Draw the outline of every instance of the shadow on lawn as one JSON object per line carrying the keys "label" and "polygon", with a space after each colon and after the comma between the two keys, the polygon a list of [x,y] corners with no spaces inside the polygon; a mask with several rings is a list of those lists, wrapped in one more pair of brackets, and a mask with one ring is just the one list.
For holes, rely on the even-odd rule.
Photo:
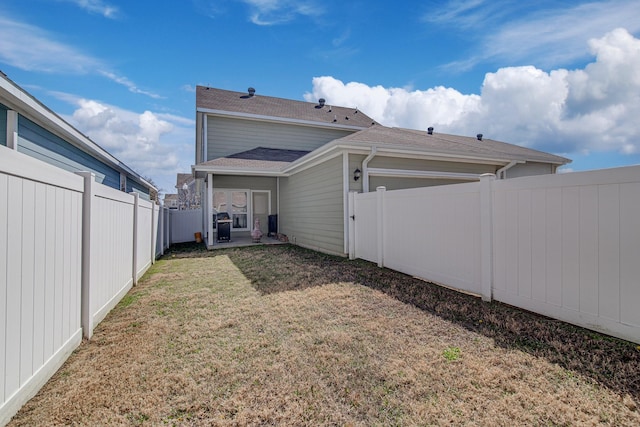
{"label": "shadow on lawn", "polygon": [[567,369],[584,375],[617,392],[630,394],[636,403],[640,402],[640,348],[634,344],[496,302],[486,303],[475,297],[435,285],[389,269],[380,269],[374,264],[361,260],[351,261],[290,245],[277,246],[260,246],[208,252],[204,248],[177,248],[176,256],[208,256],[227,255],[251,282],[255,289],[264,294],[296,290],[338,282],[351,282],[379,290],[394,298],[493,339],[497,345],[507,348],[515,348],[546,359]]}

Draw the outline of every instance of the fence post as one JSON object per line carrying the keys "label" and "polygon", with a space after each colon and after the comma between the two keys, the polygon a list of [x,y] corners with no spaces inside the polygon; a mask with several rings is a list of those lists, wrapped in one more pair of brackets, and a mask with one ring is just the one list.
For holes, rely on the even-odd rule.
{"label": "fence post", "polygon": [[18,139],[18,113],[13,110],[6,110],[6,145],[7,147],[17,151],[19,142]]}
{"label": "fence post", "polygon": [[152,199],[151,212],[151,216],[152,218],[150,227],[151,227],[150,233],[151,245],[151,264],[154,264],[156,260],[156,251],[157,227],[156,208],[156,204]]}
{"label": "fence post", "polygon": [[160,209],[158,209],[158,215],[160,215],[160,219],[158,221],[158,240],[160,240],[160,256],[164,255],[164,206],[160,204]]}
{"label": "fence post", "polygon": [[348,193],[348,215],[349,219],[348,223],[349,227],[348,232],[348,241],[349,259],[353,261],[356,257],[355,250],[356,239],[355,234],[355,198],[356,192],[352,191]]}
{"label": "fence post", "polygon": [[492,301],[493,271],[493,233],[492,229],[493,221],[493,183],[496,178],[495,174],[488,173],[480,176],[480,223],[481,231],[480,235],[481,243],[481,290],[482,300],[488,302]]}
{"label": "fence post", "polygon": [[133,274],[133,286],[137,285],[138,278],[137,277],[137,258],[138,236],[138,226],[139,204],[139,193],[135,192],[129,193],[134,197],[133,230],[133,258],[132,262],[133,264],[132,268]]}
{"label": "fence post", "polygon": [[171,245],[171,210],[167,208],[166,212],[165,210],[166,215],[165,224],[165,234],[166,248],[168,249]]}
{"label": "fence post", "polygon": [[377,249],[378,267],[384,267],[384,230],[385,232],[384,223],[384,198],[386,190],[386,187],[382,186],[376,187],[377,197]]}
{"label": "fence post", "polygon": [[92,289],[91,270],[91,248],[92,226],[92,205],[94,197],[94,190],[95,174],[91,172],[84,172],[75,172],[84,178],[84,184],[82,218],[82,234],[81,267],[81,324],[84,338],[89,339],[92,337],[94,327],[93,316],[91,305],[91,293]]}

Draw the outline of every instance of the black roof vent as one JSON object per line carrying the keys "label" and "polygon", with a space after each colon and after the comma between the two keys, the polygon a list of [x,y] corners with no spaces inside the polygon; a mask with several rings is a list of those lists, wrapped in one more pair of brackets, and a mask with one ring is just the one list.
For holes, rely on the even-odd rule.
{"label": "black roof vent", "polygon": [[250,97],[254,96],[256,91],[255,88],[251,87],[249,87],[248,90],[248,94]]}
{"label": "black roof vent", "polygon": [[483,137],[483,134],[480,133],[476,135],[478,141],[482,141]]}
{"label": "black roof vent", "polygon": [[433,135],[434,128],[432,127],[428,127],[428,129],[427,130],[429,135]]}
{"label": "black roof vent", "polygon": [[324,107],[326,100],[324,98],[320,98],[318,102],[320,107]]}

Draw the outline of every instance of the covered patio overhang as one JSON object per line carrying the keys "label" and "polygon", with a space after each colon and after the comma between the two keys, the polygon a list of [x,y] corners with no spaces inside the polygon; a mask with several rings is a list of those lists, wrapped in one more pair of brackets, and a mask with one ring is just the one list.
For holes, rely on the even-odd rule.
{"label": "covered patio overhang", "polygon": [[[206,243],[209,248],[252,244],[251,232],[256,226],[256,219],[263,236],[263,243],[281,243],[270,235],[272,216],[277,215],[279,211],[279,179],[287,175],[282,171],[293,160],[308,153],[289,150],[278,150],[261,148],[191,166],[194,177],[205,180],[205,203],[203,211],[203,222],[206,226]],[[216,220],[219,213],[227,213],[231,225],[221,222],[221,227],[217,227]],[[228,232],[224,227],[229,227]]]}

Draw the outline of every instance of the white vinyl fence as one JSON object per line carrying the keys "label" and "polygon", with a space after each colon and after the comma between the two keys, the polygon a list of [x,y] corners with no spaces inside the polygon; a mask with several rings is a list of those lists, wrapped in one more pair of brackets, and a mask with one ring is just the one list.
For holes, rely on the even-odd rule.
{"label": "white vinyl fence", "polygon": [[386,191],[380,187],[376,193],[351,194],[355,227],[355,251],[349,256],[362,258],[399,271],[462,290],[479,294],[486,300],[496,300],[635,342],[640,342],[640,208],[640,166],[606,170],[519,178],[496,181],[494,175],[482,176],[481,182],[406,190]]}
{"label": "white vinyl fence", "polygon": [[94,328],[128,291],[155,259],[157,252],[156,235],[161,217],[159,207],[138,198],[137,194],[126,194],[99,184],[91,173],[72,174],[0,145],[0,296],[0,425],[6,424],[22,405],[36,393],[81,342],[83,336],[90,338]]}
{"label": "white vinyl fence", "polygon": [[195,233],[203,231],[202,220],[202,209],[192,209],[190,210],[168,210],[169,214],[170,232],[169,243],[171,244],[195,241]]}

